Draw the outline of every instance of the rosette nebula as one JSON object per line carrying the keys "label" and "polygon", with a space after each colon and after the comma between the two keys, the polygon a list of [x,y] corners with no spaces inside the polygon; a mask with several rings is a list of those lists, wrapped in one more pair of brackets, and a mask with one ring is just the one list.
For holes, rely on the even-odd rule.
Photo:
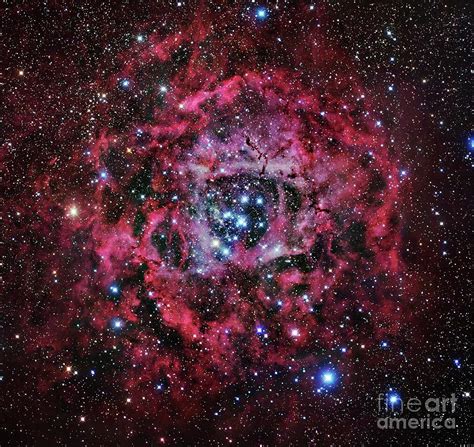
{"label": "rosette nebula", "polygon": [[[390,393],[390,382],[383,384],[383,371],[373,373],[377,386],[364,373],[365,362],[372,372],[392,345],[404,358],[403,337],[410,331],[413,296],[420,296],[419,279],[412,272],[409,246],[419,242],[408,230],[404,208],[412,188],[400,156],[404,150],[387,125],[386,104],[362,82],[352,58],[327,32],[331,25],[321,8],[307,5],[271,7],[238,4],[231,6],[201,5],[182,18],[178,8],[158,19],[135,19],[137,32],[115,47],[103,68],[99,62],[79,81],[57,80],[77,89],[70,111],[44,132],[33,120],[27,129],[9,136],[6,148],[21,147],[29,156],[26,164],[14,153],[6,156],[7,202],[14,218],[5,230],[16,246],[23,282],[13,270],[6,276],[17,302],[10,307],[20,329],[16,329],[33,378],[15,388],[30,396],[29,418],[44,400],[55,404],[43,410],[51,421],[62,406],[68,415],[51,424],[66,429],[65,434],[51,433],[42,424],[19,432],[17,439],[57,442],[94,445],[227,445],[313,445],[343,441],[356,428],[337,425],[342,420],[354,420],[360,409],[347,403],[334,412],[337,399],[362,405],[368,394]],[[51,101],[24,91],[30,101],[44,102],[39,120],[56,113]],[[80,73],[84,48],[69,56]],[[14,181],[20,170],[28,179],[27,186]],[[391,382],[397,394],[404,380]],[[300,32],[294,33],[291,22],[297,22]]]}

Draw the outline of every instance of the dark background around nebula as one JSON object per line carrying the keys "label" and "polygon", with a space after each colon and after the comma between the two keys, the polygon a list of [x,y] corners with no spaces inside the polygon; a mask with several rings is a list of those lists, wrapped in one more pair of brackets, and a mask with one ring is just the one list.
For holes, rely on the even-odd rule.
{"label": "dark background around nebula", "polygon": [[[51,170],[50,160],[65,167],[72,162],[60,129],[80,120],[89,103],[83,90],[100,76],[118,71],[117,55],[129,46],[136,35],[153,26],[155,18],[166,19],[169,28],[191,22],[198,7],[191,3],[134,1],[126,2],[5,2],[1,4],[1,116],[2,277],[0,311],[0,445],[159,445],[162,441],[169,445],[225,445],[231,438],[236,445],[330,445],[386,445],[400,441],[407,444],[456,445],[469,442],[471,378],[470,342],[472,331],[470,302],[472,270],[472,157],[470,61],[467,48],[471,45],[470,20],[471,12],[467,2],[368,2],[362,1],[282,3],[274,10],[275,3],[208,3],[208,10],[237,26],[251,26],[240,14],[225,14],[226,7],[243,11],[261,6],[269,9],[268,27],[278,14],[290,20],[304,47],[306,41],[300,25],[311,4],[325,10],[321,24],[331,41],[352,59],[366,89],[380,107],[399,148],[398,165],[407,171],[407,182],[401,185],[404,207],[404,247],[408,273],[416,279],[418,291],[406,310],[412,321],[389,350],[371,354],[353,366],[351,378],[328,396],[303,398],[308,420],[285,426],[287,384],[276,382],[269,394],[247,414],[241,414],[232,397],[239,390],[223,395],[221,406],[228,409],[225,424],[204,415],[195,417],[184,432],[163,431],[153,411],[136,413],[112,398],[116,391],[102,389],[97,383],[78,378],[72,385],[76,391],[73,402],[59,384],[47,391],[41,385],[41,368],[49,368],[39,352],[33,355],[24,350],[22,311],[46,302],[52,283],[47,266],[32,262],[42,252],[55,251],[54,239],[37,233],[36,227],[48,225],[35,215],[35,178]],[[408,397],[464,395],[456,415],[458,430],[427,430],[383,431],[376,429],[376,395],[386,392],[389,385]],[[81,174],[70,170],[70,175],[57,179],[63,190],[80,185]],[[108,413],[95,412],[97,401],[105,401]],[[78,132],[71,146],[85,139]],[[29,208],[30,212],[16,213],[19,205]]]}

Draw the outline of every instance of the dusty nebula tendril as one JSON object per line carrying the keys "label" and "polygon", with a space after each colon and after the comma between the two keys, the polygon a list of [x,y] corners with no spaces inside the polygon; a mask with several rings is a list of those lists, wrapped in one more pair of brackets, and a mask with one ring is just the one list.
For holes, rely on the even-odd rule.
{"label": "dusty nebula tendril", "polygon": [[[90,98],[75,105],[75,118],[55,128],[52,143],[32,132],[11,143],[25,148],[48,147],[25,167],[14,160],[30,179],[29,200],[19,200],[23,186],[11,180],[11,201],[18,216],[26,217],[35,239],[18,247],[19,269],[29,273],[19,291],[31,290],[48,279],[48,289],[37,287],[35,299],[12,305],[21,331],[21,338],[36,380],[24,383],[49,399],[74,410],[84,424],[100,413],[104,425],[95,424],[93,438],[107,444],[107,425],[124,413],[129,420],[115,430],[133,445],[157,445],[172,440],[180,446],[216,439],[224,444],[233,439],[276,444],[319,439],[319,430],[332,415],[324,410],[343,385],[366,390],[372,386],[359,367],[366,355],[374,370],[382,354],[408,330],[407,307],[419,289],[416,275],[407,274],[408,259],[405,202],[411,186],[400,163],[400,147],[385,123],[384,107],[360,79],[352,59],[326,34],[324,8],[309,17],[294,5],[295,20],[304,24],[304,40],[272,9],[255,5],[243,9],[237,4],[224,10],[211,6],[194,7],[195,17],[158,24],[145,21],[101,70],[77,83],[81,98]],[[256,426],[272,427],[275,414],[283,425],[272,435]],[[232,26],[234,14],[241,14],[249,27]],[[15,229],[15,242],[27,240]],[[405,356],[402,344],[396,362]],[[303,418],[303,408],[314,409]]]}

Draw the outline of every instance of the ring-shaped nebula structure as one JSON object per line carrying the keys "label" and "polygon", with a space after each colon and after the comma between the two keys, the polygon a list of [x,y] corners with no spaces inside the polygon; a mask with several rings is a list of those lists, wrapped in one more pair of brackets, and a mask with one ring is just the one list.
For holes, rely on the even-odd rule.
{"label": "ring-shaped nebula structure", "polygon": [[[332,390],[350,374],[350,367],[338,357],[342,350],[348,360],[362,346],[371,346],[398,334],[398,310],[403,303],[403,288],[400,283],[402,230],[399,207],[401,200],[396,151],[370,98],[348,58],[331,44],[318,27],[310,27],[304,43],[281,26],[265,23],[249,12],[255,34],[239,28],[229,29],[215,17],[201,16],[180,29],[146,31],[118,56],[116,66],[92,86],[97,91],[92,128],[70,156],[89,176],[88,185],[62,196],[63,219],[55,234],[67,256],[55,269],[73,279],[70,289],[49,304],[59,310],[50,315],[34,345],[50,349],[50,356],[62,364],[85,369],[92,367],[133,403],[137,412],[159,418],[162,427],[171,426],[193,417],[210,408],[218,410],[222,396],[246,396],[245,392],[258,393],[260,380],[279,374],[298,374],[307,393],[317,394],[318,371],[329,371],[319,390]],[[71,367],[58,374],[52,371],[43,375],[45,389],[70,377]],[[57,203],[59,195],[52,186],[43,200]]]}

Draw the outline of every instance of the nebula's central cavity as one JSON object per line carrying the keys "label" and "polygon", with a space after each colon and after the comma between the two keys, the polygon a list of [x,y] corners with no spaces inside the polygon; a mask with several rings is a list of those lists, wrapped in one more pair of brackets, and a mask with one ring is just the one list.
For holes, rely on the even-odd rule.
{"label": "nebula's central cavity", "polygon": [[272,193],[272,185],[275,189],[274,182],[245,175],[230,177],[222,177],[209,184],[205,198],[206,204],[206,213],[210,222],[211,232],[214,237],[211,244],[216,249],[216,256],[224,259],[232,253],[232,248],[240,243],[247,249],[254,248],[269,229],[269,218],[271,214],[272,202],[278,201],[278,196],[275,190],[276,198]]}

